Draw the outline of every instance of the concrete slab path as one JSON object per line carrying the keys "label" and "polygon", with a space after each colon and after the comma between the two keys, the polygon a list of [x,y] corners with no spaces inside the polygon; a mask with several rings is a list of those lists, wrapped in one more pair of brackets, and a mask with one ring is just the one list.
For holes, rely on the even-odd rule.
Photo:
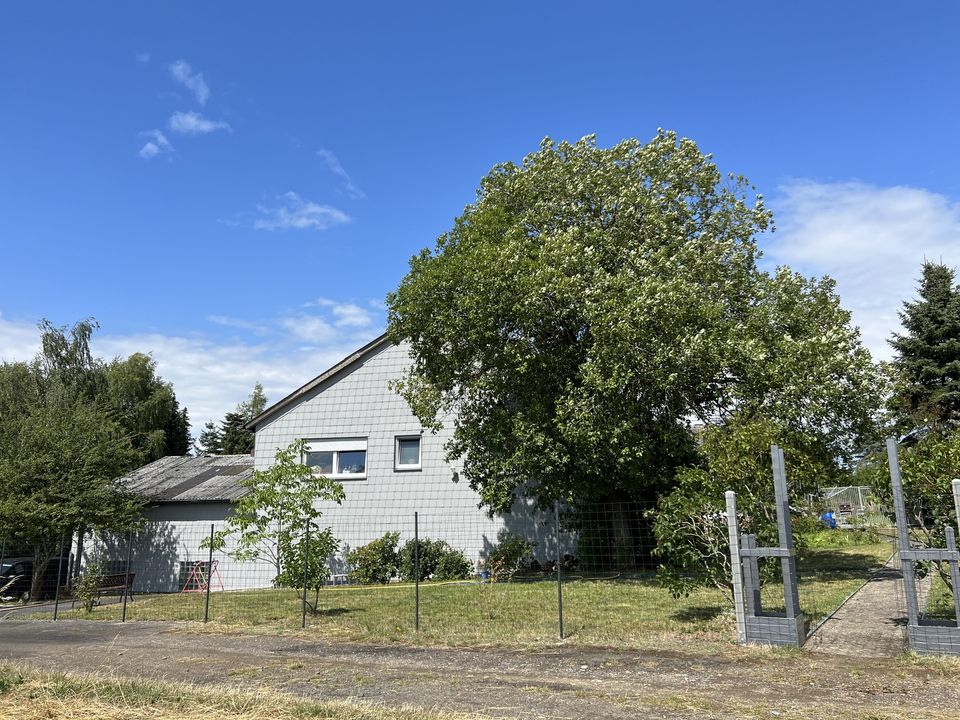
{"label": "concrete slab path", "polygon": [[868,658],[893,657],[907,650],[905,631],[905,611],[901,610],[903,589],[898,557],[894,554],[882,568],[858,591],[845,602],[806,642],[805,649],[835,654]]}

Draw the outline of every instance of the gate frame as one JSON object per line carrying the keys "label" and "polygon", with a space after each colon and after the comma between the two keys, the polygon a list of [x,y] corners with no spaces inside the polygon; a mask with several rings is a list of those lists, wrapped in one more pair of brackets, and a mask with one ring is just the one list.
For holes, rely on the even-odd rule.
{"label": "gate frame", "polygon": [[[892,487],[898,539],[898,556],[900,560],[907,610],[907,636],[911,650],[924,654],[946,654],[960,656],[960,553],[957,548],[955,530],[951,525],[945,528],[946,548],[929,548],[913,549],[910,542],[908,518],[906,514],[902,481],[899,464],[897,442],[892,436],[886,442],[889,471]],[[947,562],[950,566],[955,612],[955,618],[952,623],[948,620],[924,620],[920,618],[914,563],[922,561]],[[960,480],[952,480],[952,488],[955,510],[960,523]]]}
{"label": "gate frame", "polygon": [[[727,490],[727,515],[735,605],[737,612],[738,637],[741,643],[756,643],[802,647],[806,638],[806,620],[800,609],[795,556],[784,455],[780,446],[772,445],[771,449],[778,532],[778,547],[758,547],[755,534],[739,534],[738,521],[736,513],[736,493]],[[770,613],[763,611],[760,589],[759,559],[765,557],[780,558],[786,612]]]}

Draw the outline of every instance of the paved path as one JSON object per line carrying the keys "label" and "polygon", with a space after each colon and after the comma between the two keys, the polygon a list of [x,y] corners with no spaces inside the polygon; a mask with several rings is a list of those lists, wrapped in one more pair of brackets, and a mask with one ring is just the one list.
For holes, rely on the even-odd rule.
{"label": "paved path", "polygon": [[900,611],[903,590],[898,558],[894,554],[885,565],[828,620],[809,638],[805,645],[806,649],[834,654],[868,658],[893,657],[905,651],[907,647],[903,624],[905,612]]}

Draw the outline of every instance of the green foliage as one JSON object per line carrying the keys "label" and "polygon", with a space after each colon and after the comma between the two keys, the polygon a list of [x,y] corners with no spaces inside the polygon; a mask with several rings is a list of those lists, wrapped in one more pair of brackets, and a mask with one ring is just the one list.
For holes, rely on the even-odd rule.
{"label": "green foliage", "polygon": [[205,422],[205,424],[198,438],[196,450],[197,454],[210,455],[223,455],[223,435],[219,427],[211,421]]}
{"label": "green foliage", "polygon": [[204,454],[250,454],[254,447],[254,433],[246,428],[247,423],[262,412],[266,405],[267,400],[261,384],[257,382],[248,399],[238,405],[235,411],[226,414],[218,427],[208,421],[198,440]]}
{"label": "green foliage", "polygon": [[[688,594],[696,587],[713,586],[725,591],[732,603],[732,589],[725,501],[725,490],[737,492],[738,514],[741,532],[757,534],[760,546],[777,545],[777,531],[770,445],[777,444],[784,448],[790,491],[795,499],[814,492],[837,472],[832,459],[810,447],[806,437],[791,432],[773,421],[734,418],[726,425],[708,429],[703,435],[702,453],[705,461],[700,467],[683,469],[677,474],[677,486],[662,499],[655,518],[654,531],[657,543],[654,553],[660,558],[659,580],[677,597]],[[795,545],[802,548],[802,537],[795,532]]]}
{"label": "green foliage", "polygon": [[[913,525],[912,532],[917,534],[927,547],[945,547],[945,527],[959,527],[952,493],[951,480],[960,477],[960,428],[953,429],[941,428],[927,432],[915,445],[899,447],[899,457],[906,512]],[[886,453],[879,451],[865,459],[859,475],[871,484],[878,498],[888,507],[892,507],[892,491]],[[935,568],[950,587],[951,581],[947,568],[938,564]]]}
{"label": "green foliage", "polygon": [[818,549],[828,549],[857,547],[880,544],[883,540],[876,527],[866,527],[849,530],[833,529],[819,529],[813,532],[802,532],[803,543],[806,548],[811,550]]}
{"label": "green foliage", "polygon": [[[10,541],[30,546],[35,560],[31,595],[39,591],[49,560],[57,552],[61,538],[86,527],[113,531],[128,528],[137,521],[141,503],[120,485],[117,478],[143,460],[150,444],[140,442],[152,432],[151,413],[143,408],[150,403],[141,393],[121,391],[111,371],[123,365],[124,371],[135,368],[139,378],[152,378],[154,387],[170,401],[169,387],[152,377],[153,365],[137,357],[124,365],[120,360],[109,366],[93,358],[88,345],[96,323],[89,319],[78,323],[69,331],[41,322],[41,351],[33,362],[0,364],[0,534]],[[158,425],[170,418],[158,414]],[[139,436],[134,427],[144,430]],[[168,403],[166,409],[178,410]]]}
{"label": "green foliage", "polygon": [[[473,566],[462,551],[453,548],[444,540],[419,539],[419,577],[421,581],[429,579],[440,580],[456,580],[469,578],[473,571]],[[416,580],[414,550],[417,544],[412,538],[400,550],[398,555],[399,575],[402,580],[410,582]]]}
{"label": "green foliage", "polygon": [[440,581],[462,580],[470,578],[474,573],[473,563],[467,558],[463,551],[452,548],[447,548],[440,556],[434,573],[433,578]]}
{"label": "green foliage", "polygon": [[794,431],[810,433],[836,457],[846,457],[872,429],[872,414],[880,400],[876,372],[829,280],[810,280],[783,269],[772,275],[758,270],[755,234],[770,227],[770,214],[743,177],[723,178],[714,163],[690,140],[661,131],[648,145],[631,139],[604,150],[590,136],[574,144],[546,141],[520,164],[499,164],[482,180],[478,196],[434,246],[411,258],[409,273],[388,299],[390,336],[410,344],[414,364],[397,387],[426,428],[454,423],[447,456],[464,460],[464,476],[491,510],[507,510],[517,495],[532,495],[545,507],[560,497],[580,501],[649,497],[670,487],[677,468],[694,463],[697,452],[688,426],[690,417],[725,422],[736,409],[755,417],[769,416]]}
{"label": "green foliage", "polygon": [[[248,493],[235,502],[233,514],[227,518],[226,527],[213,537],[214,549],[224,549],[228,537],[236,538],[236,549],[230,552],[231,557],[240,560],[264,559],[272,563],[275,569],[274,585],[299,588],[303,587],[304,551],[309,553],[308,588],[318,591],[326,578],[326,561],[339,545],[330,528],[321,529],[319,523],[323,513],[315,505],[321,501],[341,503],[345,496],[341,483],[315,473],[301,461],[307,447],[305,441],[299,440],[276,452],[274,464],[267,471],[256,471],[251,478],[241,481]],[[206,548],[211,543],[207,538],[201,546]],[[309,533],[309,548],[305,539]]]}
{"label": "green foliage", "polygon": [[190,448],[189,425],[186,409],[180,408],[171,384],[156,376],[156,363],[150,356],[140,353],[136,353],[125,359],[115,359],[105,367],[107,401],[117,421],[123,428],[140,456],[137,464],[144,464],[168,455],[186,455]]}
{"label": "green foliage", "polygon": [[932,425],[948,424],[955,426],[960,420],[960,308],[960,290],[955,283],[954,271],[940,263],[924,262],[917,301],[905,303],[900,316],[906,334],[894,334],[890,343],[896,354],[893,364],[895,385],[890,406],[900,428],[905,430]]}
{"label": "green foliage", "polygon": [[508,582],[519,572],[523,570],[529,565],[535,544],[521,537],[502,531],[498,537],[498,542],[490,550],[484,563],[484,567],[490,574],[490,582]]}
{"label": "green foliage", "polygon": [[91,613],[94,607],[98,596],[97,593],[98,589],[102,584],[104,577],[100,566],[96,564],[92,564],[86,568],[85,572],[74,580],[73,589],[73,593],[75,598],[80,601],[82,609],[87,613]]}
{"label": "green foliage", "polygon": [[349,552],[347,560],[350,567],[349,576],[352,582],[363,584],[387,584],[399,572],[399,556],[397,550],[400,532],[389,532],[380,538]]}

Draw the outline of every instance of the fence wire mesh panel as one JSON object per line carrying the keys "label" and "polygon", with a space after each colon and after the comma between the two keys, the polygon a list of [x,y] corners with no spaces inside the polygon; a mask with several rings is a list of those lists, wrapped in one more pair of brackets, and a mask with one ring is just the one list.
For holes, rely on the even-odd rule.
{"label": "fence wire mesh panel", "polygon": [[[539,508],[518,502],[510,515],[491,515],[442,495],[417,504],[402,496],[381,498],[376,509],[363,511],[350,504],[349,488],[344,504],[325,506],[315,534],[329,527],[336,544],[334,551],[318,553],[309,539],[295,534],[285,555],[264,541],[255,556],[243,553],[236,536],[227,532],[224,545],[211,550],[209,538],[228,528],[227,515],[207,509],[188,519],[155,520],[130,533],[91,532],[66,540],[58,617],[97,620],[210,622],[223,626],[306,630],[321,637],[374,643],[387,641],[460,645],[532,645],[555,642],[561,636],[579,643],[661,648],[685,641],[730,643],[738,637],[730,592],[712,585],[695,562],[666,584],[653,528],[658,520],[655,503],[613,503]],[[797,558],[800,606],[810,626],[830,612],[889,555],[889,544],[877,537],[876,544],[802,549]],[[782,579],[776,560],[758,559],[763,608],[773,612],[785,612]],[[832,531],[831,542],[867,536],[863,531]],[[53,607],[44,605],[38,617],[53,617]],[[57,583],[50,582],[48,594],[53,600]]]}

